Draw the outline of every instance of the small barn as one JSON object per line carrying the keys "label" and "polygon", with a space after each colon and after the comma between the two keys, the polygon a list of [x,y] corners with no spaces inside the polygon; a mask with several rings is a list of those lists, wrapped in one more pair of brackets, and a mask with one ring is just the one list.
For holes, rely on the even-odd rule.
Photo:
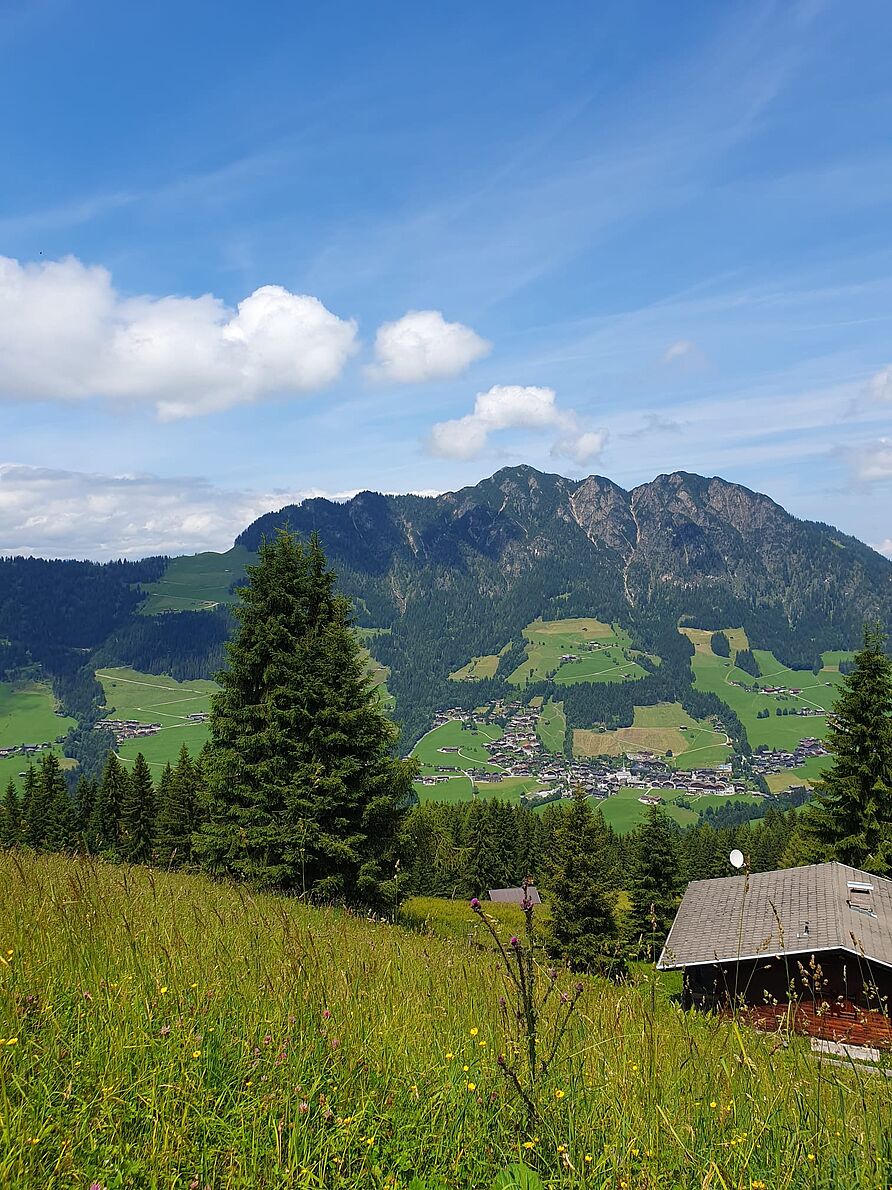
{"label": "small barn", "polygon": [[491,902],[510,903],[522,905],[525,895],[534,906],[542,903],[535,885],[529,885],[525,892],[522,887],[512,887],[487,890]]}
{"label": "small barn", "polygon": [[889,1016],[892,1003],[892,881],[840,863],[832,862],[689,883],[658,963],[658,969],[684,971],[684,1004],[704,1008],[745,1007],[759,1020],[788,1013],[792,1004],[797,1025],[810,1034],[892,1044]]}

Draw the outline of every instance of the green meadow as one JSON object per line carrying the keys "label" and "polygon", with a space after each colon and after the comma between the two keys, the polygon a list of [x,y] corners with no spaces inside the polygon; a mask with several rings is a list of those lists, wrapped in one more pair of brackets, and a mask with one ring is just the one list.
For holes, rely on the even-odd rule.
{"label": "green meadow", "polygon": [[603,732],[599,731],[575,730],[573,734],[574,754],[581,756],[617,756],[643,749],[664,757],[671,752],[670,762],[673,767],[686,770],[703,767],[710,767],[727,762],[732,753],[725,734],[716,730],[709,724],[694,719],[677,703],[662,703],[653,706],[635,707],[632,727]]}
{"label": "green meadow", "polygon": [[[716,656],[709,645],[710,633],[691,629],[682,629],[696,647],[692,663],[695,688],[715,693],[735,711],[743,724],[752,747],[763,745],[792,751],[802,737],[809,736],[823,738],[826,733],[826,717],[820,716],[777,715],[777,711],[808,707],[830,710],[836,698],[841,677],[838,666],[841,660],[851,658],[852,654],[836,651],[823,654],[824,668],[816,675],[810,671],[792,670],[781,664],[768,650],[752,650],[760,670],[760,677],[756,679],[735,666],[732,659]],[[764,694],[743,689],[731,682],[769,684],[801,689],[800,696]],[[758,711],[769,710],[768,718],[757,718]],[[813,773],[824,766],[811,763]]]}
{"label": "green meadow", "polygon": [[33,764],[36,768],[40,763],[41,758],[51,751],[59,760],[62,768],[73,768],[77,764],[74,760],[64,757],[60,747],[55,746],[32,757],[26,757],[19,755],[9,758],[0,758],[0,793],[6,789],[7,785],[11,780],[20,790],[22,786],[21,774],[27,771],[28,765]]}
{"label": "green meadow", "polygon": [[[0,1103],[0,1185],[47,1190],[197,1187],[218,1190],[491,1190],[502,1171],[522,1160],[551,1190],[876,1190],[892,1181],[888,1081],[815,1056],[801,1038],[756,1033],[732,1020],[681,1011],[652,972],[640,967],[626,986],[586,978],[557,1060],[539,1086],[539,1114],[530,1132],[496,1058],[508,1049],[499,957],[468,940],[460,906],[453,907],[456,937],[449,940],[192,876],[69,859],[0,853]],[[499,1190],[536,1184],[502,1179]]]}
{"label": "green meadow", "polygon": [[234,603],[236,597],[230,590],[230,586],[244,575],[246,565],[255,561],[257,556],[239,545],[224,553],[209,552],[171,559],[159,582],[141,585],[147,597],[140,610],[142,614],[151,615],[174,611],[207,610],[219,604]]}
{"label": "green meadow", "polygon": [[197,755],[208,738],[209,723],[189,723],[187,716],[192,713],[207,713],[210,709],[210,699],[217,688],[215,683],[198,679],[181,683],[170,677],[146,674],[123,667],[98,670],[97,677],[105,690],[106,701],[105,716],[114,718],[131,719],[144,723],[162,723],[162,730],[154,735],[124,742],[117,750],[122,759],[131,763],[141,751],[149,764],[156,769],[175,762],[183,742],[193,755]]}
{"label": "green meadow", "polygon": [[[645,676],[645,671],[635,662],[630,637],[622,630],[592,618],[573,618],[553,621],[535,620],[523,630],[526,646],[526,659],[506,679],[516,686],[543,679],[553,672],[556,685],[583,682],[621,681]],[[576,654],[580,660],[562,663],[561,655]]]}
{"label": "green meadow", "polygon": [[[461,722],[454,720],[433,729],[417,742],[411,753],[422,763],[422,771],[465,770],[469,768],[486,768],[492,772],[499,772],[501,767],[488,763],[488,753],[484,746],[485,742],[498,739],[502,734],[501,729],[494,725],[468,730],[462,728]],[[458,752],[443,753],[441,749],[448,747],[459,748]]]}
{"label": "green meadow", "polygon": [[542,707],[537,723],[537,734],[544,748],[548,751],[555,753],[563,753],[566,735],[567,725],[562,703],[551,700],[547,700]]}
{"label": "green meadow", "polygon": [[55,741],[58,736],[65,735],[71,727],[75,725],[75,720],[69,717],[56,715],[56,701],[51,688],[48,684],[35,682],[19,683],[0,682],[0,748]]}
{"label": "green meadow", "polygon": [[[662,799],[662,810],[682,827],[694,826],[698,821],[701,812],[709,806],[716,808],[732,803],[758,804],[759,798],[749,795],[707,795],[694,799],[680,792],[657,789],[644,790],[632,789],[621,789],[605,801],[597,802],[606,822],[620,835],[629,833],[645,820],[650,808],[637,800],[645,793]],[[689,800],[698,810],[692,810],[676,804],[679,797]]]}

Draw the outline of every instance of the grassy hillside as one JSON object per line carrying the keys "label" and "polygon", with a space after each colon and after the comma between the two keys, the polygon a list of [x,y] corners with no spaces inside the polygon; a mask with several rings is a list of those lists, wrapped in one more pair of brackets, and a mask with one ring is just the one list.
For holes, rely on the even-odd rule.
{"label": "grassy hillside", "polygon": [[[636,663],[630,650],[631,640],[623,630],[591,618],[575,618],[551,621],[535,621],[522,630],[526,643],[526,660],[508,676],[508,681],[518,686],[530,681],[542,680],[551,672],[557,684],[572,684],[578,682],[621,681],[645,676],[645,671]],[[578,661],[561,662],[563,655],[577,655]]]}
{"label": "grassy hillside", "polygon": [[[694,629],[681,629],[694,644],[695,652],[692,662],[695,689],[714,693],[735,711],[743,724],[752,747],[766,746],[792,751],[803,736],[813,736],[822,740],[826,733],[826,718],[822,716],[801,716],[776,712],[807,707],[830,710],[837,697],[840,679],[839,663],[854,654],[830,650],[822,655],[823,667],[816,676],[810,671],[792,670],[781,664],[769,650],[752,650],[761,674],[757,679],[734,665],[733,652],[748,645],[742,630],[726,630],[732,649],[732,657],[726,658],[715,655],[710,646],[711,633]],[[816,778],[827,764],[827,759],[817,758],[791,774],[778,774],[774,782],[781,789],[784,781],[798,783],[804,778]],[[748,686],[768,684],[801,690],[800,695],[755,693],[733,682]],[[768,717],[759,718],[758,713],[767,709]]]}
{"label": "grassy hillside", "polygon": [[142,614],[151,615],[174,611],[206,610],[221,603],[231,603],[236,600],[230,589],[231,585],[244,575],[246,565],[256,560],[255,555],[241,546],[236,546],[225,553],[208,553],[172,558],[159,582],[142,586],[148,597],[140,610]]}
{"label": "grassy hillside", "polygon": [[175,761],[184,742],[194,756],[200,751],[208,737],[209,723],[189,723],[188,714],[209,712],[212,695],[217,688],[215,683],[202,680],[179,682],[170,677],[146,674],[126,668],[112,668],[96,671],[105,692],[107,705],[105,713],[109,717],[136,720],[143,723],[162,723],[162,730],[155,735],[121,743],[118,751],[123,760],[132,761],[141,751],[151,766],[157,769]]}
{"label": "grassy hillside", "polygon": [[680,1012],[646,981],[622,989],[591,980],[567,1034],[565,1056],[543,1083],[541,1119],[526,1148],[518,1111],[495,1061],[504,1044],[499,966],[489,952],[332,911],[318,911],[195,877],[8,854],[0,856],[0,901],[4,906],[0,971],[0,1185],[57,1190],[86,1187],[332,1188],[490,1188],[498,1171],[522,1157],[552,1187],[744,1190],[887,1186],[892,1175],[887,1081],[819,1063],[797,1039],[788,1047],[722,1020]]}
{"label": "grassy hillside", "polygon": [[75,721],[71,717],[55,715],[56,701],[49,685],[44,683],[16,683],[0,682],[0,748],[54,741],[58,736],[66,734]]}

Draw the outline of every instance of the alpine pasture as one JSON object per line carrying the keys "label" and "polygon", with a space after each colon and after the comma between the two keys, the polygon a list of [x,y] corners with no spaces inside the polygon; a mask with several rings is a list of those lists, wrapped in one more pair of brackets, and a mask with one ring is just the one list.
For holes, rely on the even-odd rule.
{"label": "alpine pasture", "polygon": [[451,941],[193,876],[65,858],[0,854],[0,898],[5,908],[0,934],[0,1184],[56,1190],[93,1186],[269,1188],[295,1186],[335,1190],[489,1190],[507,1167],[523,1162],[546,1187],[775,1190],[876,1190],[892,1177],[887,1080],[823,1060],[786,1032],[764,1036],[722,1018],[682,1013],[651,974],[640,973],[623,987],[582,976],[583,991],[557,1060],[540,1086],[537,1125],[530,1133],[497,1058],[507,1047],[499,956],[463,940]]}

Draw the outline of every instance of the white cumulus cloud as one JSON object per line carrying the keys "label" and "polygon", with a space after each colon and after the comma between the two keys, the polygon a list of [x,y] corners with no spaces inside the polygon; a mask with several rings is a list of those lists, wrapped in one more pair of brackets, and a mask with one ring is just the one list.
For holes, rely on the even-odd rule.
{"label": "white cumulus cloud", "polygon": [[417,383],[456,376],[478,359],[490,353],[491,345],[470,328],[458,322],[447,322],[441,312],[434,310],[410,311],[398,320],[382,324],[377,331],[374,348],[376,362],[367,369],[370,375],[378,379],[401,383]]}
{"label": "white cumulus cloud", "polygon": [[875,549],[880,553],[891,559],[892,559],[892,537],[884,539],[884,541],[874,546]]}
{"label": "white cumulus cloud", "polygon": [[592,460],[600,454],[606,440],[606,432],[585,429],[575,412],[558,407],[555,390],[547,387],[507,385],[497,385],[476,396],[473,412],[462,417],[434,424],[428,442],[428,449],[436,456],[466,460],[479,456],[487,446],[491,433],[510,429],[557,430],[559,435],[552,447],[552,453],[569,458],[581,465]]}
{"label": "white cumulus cloud", "polygon": [[118,293],[106,268],[85,265],[74,257],[28,265],[0,256],[0,398],[35,398],[74,401],[97,397],[154,403],[161,418],[181,418],[212,412],[274,395],[315,391],[335,381],[357,348],[356,323],[333,315],[316,297],[296,294],[276,285],[261,286],[231,309],[218,297],[125,297]]}

